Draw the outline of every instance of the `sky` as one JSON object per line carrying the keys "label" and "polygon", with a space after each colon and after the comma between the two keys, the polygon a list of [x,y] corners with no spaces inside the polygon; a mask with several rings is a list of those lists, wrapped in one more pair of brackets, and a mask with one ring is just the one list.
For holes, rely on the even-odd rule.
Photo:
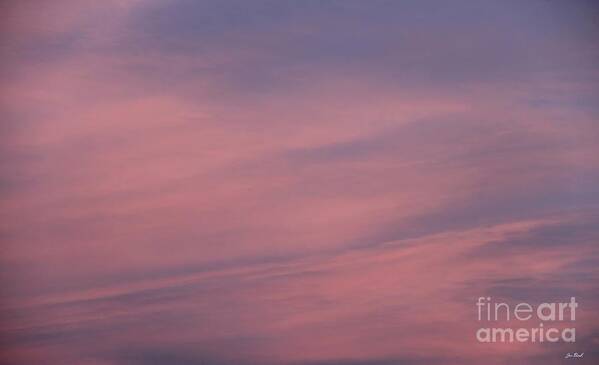
{"label": "sky", "polygon": [[[596,363],[599,346],[599,5],[586,0],[476,1],[189,1],[185,0],[5,1],[0,6],[0,364],[129,365],[304,365],[529,364]],[[475,335],[479,326],[476,303],[479,296],[510,304],[577,301],[576,343],[479,343]],[[582,359],[563,359],[566,352],[585,352]],[[534,321],[502,325],[537,327]]]}

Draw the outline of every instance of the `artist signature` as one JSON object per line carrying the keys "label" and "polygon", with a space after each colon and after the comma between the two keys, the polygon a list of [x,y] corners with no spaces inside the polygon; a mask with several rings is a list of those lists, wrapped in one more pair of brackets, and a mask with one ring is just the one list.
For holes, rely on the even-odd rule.
{"label": "artist signature", "polygon": [[570,352],[566,354],[564,358],[568,359],[569,358],[582,358],[584,355],[584,353],[580,353],[580,354],[576,352],[572,353],[570,353]]}

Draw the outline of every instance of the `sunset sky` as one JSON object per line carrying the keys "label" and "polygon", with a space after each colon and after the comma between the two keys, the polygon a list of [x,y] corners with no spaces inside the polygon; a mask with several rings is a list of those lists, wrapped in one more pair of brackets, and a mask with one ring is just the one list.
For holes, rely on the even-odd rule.
{"label": "sunset sky", "polygon": [[[396,365],[597,364],[599,352],[599,3],[581,0],[479,1],[157,1],[8,0],[0,2],[0,365]],[[510,304],[578,301],[575,343],[479,343],[476,300],[482,296]],[[583,359],[563,359],[566,352],[585,352]],[[535,320],[508,326],[538,327]]]}

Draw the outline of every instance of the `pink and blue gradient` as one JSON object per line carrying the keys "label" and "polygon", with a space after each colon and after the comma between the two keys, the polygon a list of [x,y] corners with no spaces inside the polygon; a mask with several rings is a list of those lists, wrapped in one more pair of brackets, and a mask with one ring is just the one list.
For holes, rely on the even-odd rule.
{"label": "pink and blue gradient", "polygon": [[[0,6],[0,196],[0,290],[0,364],[129,365],[268,365],[527,364],[596,363],[599,352],[599,35],[599,5],[584,1],[74,1],[4,1]],[[479,344],[474,335],[478,326],[475,302],[480,295],[511,303],[567,301],[573,295],[579,303],[576,344]],[[565,352],[586,352],[583,359],[563,360]]]}

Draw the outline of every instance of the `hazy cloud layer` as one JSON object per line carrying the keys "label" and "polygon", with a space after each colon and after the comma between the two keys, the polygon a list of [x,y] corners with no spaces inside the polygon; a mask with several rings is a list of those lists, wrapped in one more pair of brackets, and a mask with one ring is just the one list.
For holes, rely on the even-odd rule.
{"label": "hazy cloud layer", "polygon": [[[599,91],[598,6],[586,1],[457,1],[450,4],[433,1],[173,1],[59,1],[43,3],[9,1],[0,6],[0,107],[4,116],[0,131],[0,241],[2,363],[37,364],[383,365],[400,364],[559,364],[566,352],[586,352],[578,363],[594,363],[599,343],[597,280],[599,227]],[[481,295],[512,303],[564,301],[575,295],[580,303],[576,344],[481,344],[476,341],[476,300]]]}

